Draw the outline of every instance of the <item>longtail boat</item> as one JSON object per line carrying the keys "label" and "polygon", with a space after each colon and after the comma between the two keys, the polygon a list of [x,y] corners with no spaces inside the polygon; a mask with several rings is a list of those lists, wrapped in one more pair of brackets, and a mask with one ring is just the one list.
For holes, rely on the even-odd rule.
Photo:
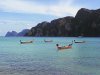
{"label": "longtail boat", "polygon": [[87,41],[81,41],[77,42],[74,40],[75,43],[85,43]]}
{"label": "longtail boat", "polygon": [[59,44],[56,44],[57,48],[60,49],[67,49],[72,48],[73,43],[71,44],[70,44],[66,46],[59,47]]}
{"label": "longtail boat", "polygon": [[20,39],[20,43],[22,44],[23,43],[31,43],[35,40],[34,39],[31,41],[22,42]]}
{"label": "longtail boat", "polygon": [[43,40],[46,42],[53,42],[53,40],[49,41]]}

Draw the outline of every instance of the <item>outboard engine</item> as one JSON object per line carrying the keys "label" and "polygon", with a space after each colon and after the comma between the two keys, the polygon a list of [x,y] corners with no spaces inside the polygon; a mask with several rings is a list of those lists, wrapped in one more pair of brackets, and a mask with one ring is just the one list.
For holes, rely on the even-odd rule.
{"label": "outboard engine", "polygon": [[59,44],[56,44],[56,46],[59,46]]}

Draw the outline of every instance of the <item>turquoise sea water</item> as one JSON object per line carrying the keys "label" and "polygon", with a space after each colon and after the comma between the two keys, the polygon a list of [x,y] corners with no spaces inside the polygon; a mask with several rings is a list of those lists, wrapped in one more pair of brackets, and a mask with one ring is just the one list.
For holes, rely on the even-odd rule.
{"label": "turquoise sea water", "polygon": [[[0,75],[100,75],[100,37],[0,37]],[[86,40],[87,38],[87,42],[85,43],[74,43],[72,47],[72,49],[68,49],[58,50],[56,46],[56,44],[59,44],[60,46],[64,46],[69,44],[73,41],[71,40],[82,41]],[[33,43],[24,44],[20,44],[20,40],[24,41],[28,41],[32,40],[35,39]],[[53,42],[44,42],[44,38],[46,40],[52,40],[53,38]]]}

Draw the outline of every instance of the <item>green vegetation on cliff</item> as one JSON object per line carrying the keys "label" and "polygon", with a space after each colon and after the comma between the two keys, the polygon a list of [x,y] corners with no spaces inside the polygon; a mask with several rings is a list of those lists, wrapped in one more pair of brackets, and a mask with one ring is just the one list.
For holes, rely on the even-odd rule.
{"label": "green vegetation on cliff", "polygon": [[51,21],[50,23],[45,21],[46,22],[44,22],[37,24],[37,26],[30,29],[31,30],[24,35],[25,36],[77,36],[92,37],[99,37],[100,35],[100,9],[95,10],[91,10],[83,8],[81,8],[77,13],[75,17],[68,16],[63,18],[56,19]]}

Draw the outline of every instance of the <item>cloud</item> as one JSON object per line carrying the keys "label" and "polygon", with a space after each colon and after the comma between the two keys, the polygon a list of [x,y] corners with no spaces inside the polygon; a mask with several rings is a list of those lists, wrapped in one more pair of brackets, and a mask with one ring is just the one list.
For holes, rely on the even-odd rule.
{"label": "cloud", "polygon": [[49,12],[47,12],[53,15],[60,16],[64,16],[68,15],[68,16],[72,15],[72,16],[76,14],[80,7],[81,6],[74,6],[73,4],[74,0],[66,0],[68,1],[64,0],[62,0],[56,5],[50,6]]}
{"label": "cloud", "polygon": [[[36,23],[32,21],[18,21],[10,20],[0,19],[0,23],[1,27],[0,28],[3,29],[8,29],[6,30],[10,29],[8,30],[14,29],[14,30],[18,29],[19,31],[22,30],[23,28],[26,29],[24,28],[30,29],[37,24],[38,23]],[[20,29],[21,30],[19,30],[19,29]]]}
{"label": "cloud", "polygon": [[[24,0],[26,1],[18,0],[1,0],[0,5],[0,7],[3,11],[8,12],[22,13],[43,13],[45,12],[46,8],[40,4],[38,4],[32,1],[28,1]],[[40,12],[40,11],[41,11],[42,12]]]}
{"label": "cloud", "polygon": [[27,27],[27,29],[31,29],[33,27]]}
{"label": "cloud", "polygon": [[28,26],[33,25],[31,24],[25,24]]}
{"label": "cloud", "polygon": [[19,32],[23,30],[24,29],[31,29],[35,24],[36,26],[35,22],[29,21],[16,21],[12,20],[0,19],[0,26],[1,24],[0,29],[0,33],[4,33],[5,34],[0,34],[0,36],[4,36],[8,31],[15,31]]}
{"label": "cloud", "polygon": [[76,14],[76,13],[80,7],[81,6],[75,6],[77,5],[73,6],[73,4],[74,0],[59,0],[55,2],[57,3],[52,4],[52,3],[48,5],[41,2],[37,2],[33,1],[29,0],[31,1],[25,0],[0,0],[0,9],[4,11],[5,12],[21,13],[30,14],[31,13],[35,13],[49,15],[59,16],[60,17],[65,16],[69,15],[68,16],[72,15],[72,16]]}
{"label": "cloud", "polygon": [[0,25],[4,25],[4,23],[0,23]]}
{"label": "cloud", "polygon": [[28,25],[26,26],[33,25],[35,23],[31,21],[20,21],[8,20],[0,19],[0,25],[6,24],[10,24],[17,25],[15,24],[19,25],[17,24],[22,25]]}

